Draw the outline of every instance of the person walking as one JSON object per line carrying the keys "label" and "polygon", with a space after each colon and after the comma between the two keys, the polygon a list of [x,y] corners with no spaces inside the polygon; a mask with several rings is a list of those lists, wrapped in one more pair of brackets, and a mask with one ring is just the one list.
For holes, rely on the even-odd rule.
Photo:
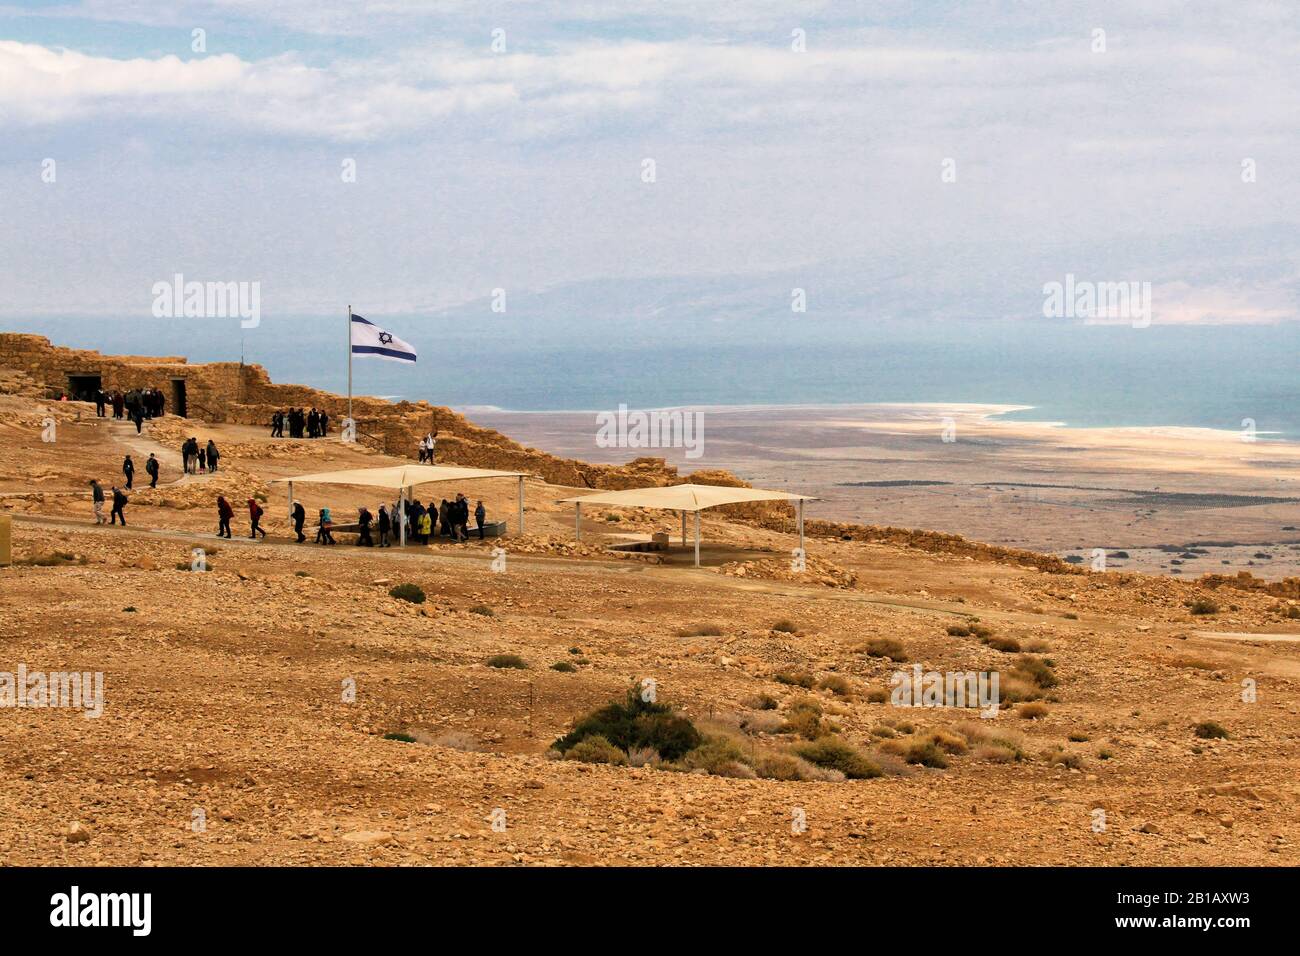
{"label": "person walking", "polygon": [[157,484],[159,473],[159,463],[154,454],[152,452],[145,464],[145,469],[150,478],[150,488],[155,488]]}
{"label": "person walking", "polygon": [[319,525],[316,540],[316,542],[327,545],[331,545],[336,544],[331,532],[332,524],[330,508],[321,508],[319,514]]}
{"label": "person walking", "polygon": [[359,512],[358,522],[360,530],[358,539],[357,546],[373,547],[373,541],[370,531],[370,526],[373,520],[372,514],[363,505]]}
{"label": "person walking", "polygon": [[485,518],[486,514],[484,505],[482,501],[478,500],[475,507],[474,515],[480,540],[484,540],[484,534]]}
{"label": "person walking", "polygon": [[228,539],[232,537],[230,523],[234,516],[233,508],[223,496],[218,496],[217,500],[219,523],[218,537],[224,537]]}
{"label": "person walking", "polygon": [[378,511],[377,525],[379,537],[378,547],[389,547],[389,535],[391,527],[390,519],[386,506],[380,505]]}
{"label": "person walking", "polygon": [[298,543],[303,543],[306,539],[303,530],[306,518],[305,507],[296,499],[293,503],[292,516],[294,529],[296,534]]}
{"label": "person walking", "polygon": [[138,434],[140,434],[142,430],[142,424],[144,417],[143,412],[138,403],[131,412],[131,419],[135,425]]}
{"label": "person walking", "polygon": [[198,446],[196,449],[198,468],[198,472],[202,474],[206,473],[206,464],[207,458],[206,447]]}
{"label": "person walking", "polygon": [[122,466],[122,472],[126,479],[126,486],[127,490],[133,489],[133,479],[135,468],[134,464],[129,454],[125,456]]}
{"label": "person walking", "polygon": [[107,400],[107,396],[103,389],[98,388],[95,395],[96,411],[97,417],[105,417]]}
{"label": "person walking", "polygon": [[96,479],[92,479],[89,483],[92,490],[92,500],[94,516],[97,525],[102,525],[105,521],[102,512],[105,499],[104,491]]}
{"label": "person walking", "polygon": [[218,460],[220,456],[213,440],[209,439],[206,449],[207,455],[207,465],[209,473],[214,474],[218,471]]}
{"label": "person walking", "polygon": [[125,515],[123,510],[129,499],[117,486],[112,487],[113,500],[110,523],[115,525],[120,517],[122,526],[126,527]]}
{"label": "person walking", "polygon": [[259,520],[265,512],[255,498],[247,499],[250,517],[250,539],[256,539],[259,532],[264,540],[266,536],[266,532],[259,527]]}

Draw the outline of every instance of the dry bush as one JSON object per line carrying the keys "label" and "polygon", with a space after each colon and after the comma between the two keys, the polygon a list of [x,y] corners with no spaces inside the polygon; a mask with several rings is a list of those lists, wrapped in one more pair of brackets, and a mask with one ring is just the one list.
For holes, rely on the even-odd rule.
{"label": "dry bush", "polygon": [[971,635],[971,631],[967,626],[956,624],[946,627],[946,632],[949,636],[960,637],[967,637]]}
{"label": "dry bush", "polygon": [[1196,737],[1203,739],[1226,739],[1230,736],[1228,731],[1221,725],[1214,721],[1204,721],[1195,725],[1193,729]]}
{"label": "dry bush", "polygon": [[981,639],[984,644],[999,652],[1008,653],[1019,653],[1021,650],[1021,645],[1017,640],[1013,638],[995,635],[991,635]]}
{"label": "dry bush", "polygon": [[888,702],[889,698],[889,692],[881,688],[873,688],[867,692],[866,699],[868,703],[882,704]]}
{"label": "dry bush", "polygon": [[794,634],[798,632],[798,626],[788,619],[780,619],[772,625],[772,630],[777,632]]}
{"label": "dry bush", "polygon": [[487,749],[476,737],[464,731],[456,730],[443,731],[435,735],[422,731],[417,730],[412,732],[417,742],[422,744],[442,747],[467,752],[482,752]]}
{"label": "dry bush", "polygon": [[854,697],[854,686],[848,679],[840,675],[830,675],[821,679],[817,685],[820,689],[827,690],[840,697],[849,698]]}
{"label": "dry bush", "polygon": [[816,682],[814,675],[806,671],[791,671],[787,670],[774,673],[773,678],[776,682],[790,686],[795,686],[807,689],[812,689]]}
{"label": "dry bush", "polygon": [[795,747],[795,754],[820,767],[837,770],[850,779],[865,779],[882,776],[880,769],[865,754],[841,739],[828,735]]}
{"label": "dry bush", "polygon": [[1049,709],[1043,704],[1039,702],[1031,702],[1020,705],[1017,711],[1018,716],[1024,719],[1036,720],[1045,716],[1049,713]]}
{"label": "dry bush", "polygon": [[590,763],[596,763],[616,765],[624,765],[628,762],[626,754],[601,735],[591,735],[584,738],[567,749],[564,754],[564,759]]}
{"label": "dry bush", "polygon": [[627,753],[627,760],[630,767],[641,767],[646,766],[657,767],[661,762],[660,754],[653,747],[633,747]]}
{"label": "dry bush", "polygon": [[869,656],[887,658],[895,662],[904,662],[908,659],[901,641],[891,638],[878,637],[870,639],[861,651]]}

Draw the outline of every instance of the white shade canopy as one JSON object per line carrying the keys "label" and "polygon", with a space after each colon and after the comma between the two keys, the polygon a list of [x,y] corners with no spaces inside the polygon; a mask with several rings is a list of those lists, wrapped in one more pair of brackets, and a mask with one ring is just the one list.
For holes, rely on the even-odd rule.
{"label": "white shade canopy", "polygon": [[277,483],[306,483],[372,486],[399,489],[426,483],[469,480],[487,478],[526,477],[524,472],[486,470],[451,466],[401,465],[390,467],[348,470],[301,475],[273,480]]}
{"label": "white shade canopy", "polygon": [[694,512],[722,505],[773,500],[798,501],[817,500],[809,496],[760,489],[692,484],[681,484],[668,486],[630,489],[562,499],[562,502],[595,505],[654,508],[688,512]]}

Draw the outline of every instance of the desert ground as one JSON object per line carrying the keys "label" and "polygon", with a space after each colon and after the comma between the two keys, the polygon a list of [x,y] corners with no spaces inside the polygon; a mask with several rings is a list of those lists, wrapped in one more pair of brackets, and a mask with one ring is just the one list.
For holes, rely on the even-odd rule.
{"label": "desert ground", "polygon": [[[678,448],[643,450],[681,466],[727,469],[762,487],[792,490],[822,498],[813,514],[833,520],[923,528],[961,534],[981,541],[1091,560],[1095,548],[1107,552],[1109,567],[1177,575],[1248,571],[1271,580],[1300,575],[1300,444],[1244,433],[1192,428],[1066,428],[1057,423],[1006,419],[1000,414],[1024,409],[994,405],[880,404],[833,406],[700,408],[702,437],[697,458]],[[475,409],[475,421],[555,452],[593,461],[617,461],[626,450],[598,446],[594,413],[527,413]]]}
{"label": "desert ground", "polygon": [[[884,534],[867,527],[813,527],[805,573],[789,570],[794,528],[705,512],[705,567],[695,570],[680,547],[660,560],[609,553],[606,544],[680,529],[675,515],[593,509],[575,546],[572,509],[556,500],[583,490],[527,482],[527,536],[384,550],[292,543],[280,477],[399,461],[337,440],[270,440],[262,429],[161,418],[138,436],[128,423],[95,418],[91,407],[0,395],[0,513],[13,516],[14,566],[0,569],[0,670],[103,672],[103,716],[60,707],[0,710],[0,864],[689,865],[1295,865],[1300,859],[1300,596],[1294,584],[1105,571],[933,535]],[[640,766],[556,758],[551,745],[583,716],[649,680],[663,701],[741,757],[689,766],[642,757]],[[894,707],[888,696],[891,675],[919,664],[924,671],[999,672],[1018,694],[989,719],[955,707]],[[1081,547],[1181,543],[1200,538],[1156,502],[1151,522],[1125,526],[1121,508],[1068,514]],[[971,461],[941,477],[965,483],[1001,470],[986,526],[1022,526],[1016,545],[1059,536],[1034,527],[1010,483],[1024,463],[955,443]],[[757,777],[742,755],[806,753],[815,739],[839,741],[873,769],[860,780],[829,769],[802,780]],[[1071,477],[1043,464],[1039,482],[1143,488],[1132,450],[1113,444],[1068,456]],[[128,451],[139,469],[125,528],[93,525],[87,479],[114,483]],[[861,513],[810,510],[810,516],[927,528],[906,489],[881,488]],[[1206,511],[1209,533],[1251,511],[1259,536],[1279,541],[1296,512],[1266,505]],[[344,515],[391,498],[372,489],[298,487],[310,516],[324,503]],[[219,474],[181,477],[178,446],[186,435],[215,439],[225,454]],[[876,471],[843,461],[823,473],[825,483],[924,477],[894,455]],[[451,489],[513,523],[513,483],[495,480]],[[1223,454],[1205,459],[1205,487],[1257,486],[1262,478]],[[778,486],[814,454],[807,439],[789,466],[735,471],[758,486]],[[249,541],[244,500],[264,495],[268,541]],[[215,495],[236,504],[235,539],[216,539]],[[164,463],[159,489],[144,490],[143,460],[153,451]],[[1280,487],[1293,494],[1294,459],[1276,455]],[[408,582],[425,592],[424,604],[395,599],[389,591]],[[863,449],[894,440],[891,430],[859,429]],[[518,655],[526,668],[488,666],[496,655]],[[974,439],[982,419],[973,415],[957,432]],[[42,441],[45,418],[57,419],[56,441]],[[493,548],[505,548],[505,570],[493,570]],[[203,549],[207,570],[193,571],[194,548]]]}

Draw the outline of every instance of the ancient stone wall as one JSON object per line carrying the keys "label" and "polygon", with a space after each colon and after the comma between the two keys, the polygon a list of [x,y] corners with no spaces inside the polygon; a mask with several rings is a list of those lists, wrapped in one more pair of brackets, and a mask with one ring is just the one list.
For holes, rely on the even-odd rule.
{"label": "ancient stone wall", "polygon": [[[168,411],[174,411],[171,380],[184,379],[189,417],[216,422],[230,422],[268,427],[273,411],[293,407],[324,409],[331,417],[331,432],[337,434],[348,409],[346,397],[305,386],[274,384],[262,366],[233,363],[190,363],[183,357],[108,356],[96,351],[57,347],[40,335],[0,333],[0,364],[52,389],[68,389],[70,375],[99,375],[104,389],[125,391],[138,387],[157,387],[165,393]],[[555,484],[598,489],[620,489],[680,483],[685,479],[661,458],[638,458],[625,465],[600,465],[558,457],[523,445],[494,430],[478,426],[451,410],[424,402],[391,402],[362,395],[353,399],[353,415],[358,424],[359,441],[388,453],[416,459],[419,438],[435,427],[439,432],[437,453],[438,463],[528,472]],[[724,472],[701,472],[689,478],[708,484],[745,484]],[[744,511],[766,511],[749,506],[735,506]]]}

